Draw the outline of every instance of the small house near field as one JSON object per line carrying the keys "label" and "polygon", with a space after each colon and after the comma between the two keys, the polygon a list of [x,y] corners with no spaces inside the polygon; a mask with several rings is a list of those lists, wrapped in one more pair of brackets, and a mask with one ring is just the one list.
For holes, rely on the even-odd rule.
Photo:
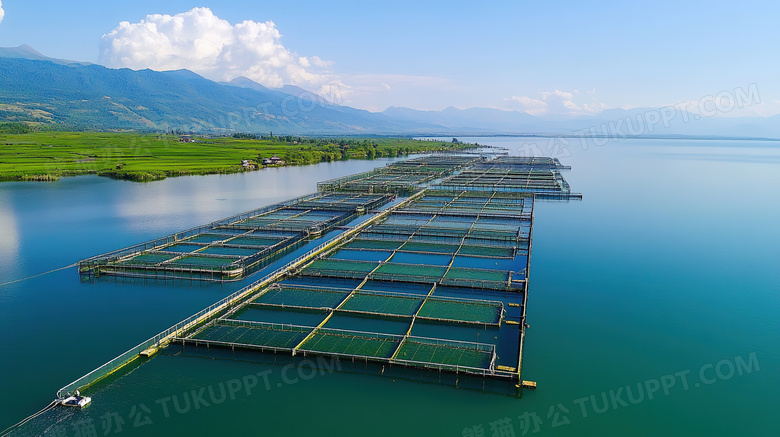
{"label": "small house near field", "polygon": [[183,135],[181,136],[180,137],[180,142],[189,143],[193,143],[194,141],[190,135]]}
{"label": "small house near field", "polygon": [[271,156],[273,157],[267,158],[263,158],[260,156],[258,156],[258,161],[262,162],[263,165],[282,165],[286,164],[286,162],[276,155]]}

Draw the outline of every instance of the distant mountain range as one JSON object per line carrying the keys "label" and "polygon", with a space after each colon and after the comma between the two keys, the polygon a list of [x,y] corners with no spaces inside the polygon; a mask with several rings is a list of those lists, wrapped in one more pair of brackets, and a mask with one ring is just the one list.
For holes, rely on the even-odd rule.
{"label": "distant mountain range", "polygon": [[658,122],[658,109],[646,108],[628,110],[611,109],[594,116],[568,117],[553,119],[540,118],[523,112],[481,108],[459,109],[450,107],[441,111],[422,111],[391,106],[380,114],[335,104],[302,88],[288,85],[278,89],[269,88],[241,76],[228,83],[216,83],[188,70],[159,72],[148,70],[111,69],[93,64],[46,57],[27,45],[13,48],[0,48],[0,121],[28,121],[60,124],[96,130],[123,129],[224,133],[237,132],[270,132],[307,135],[323,134],[340,135],[378,134],[396,135],[577,134],[635,136],[711,136],[780,138],[780,117],[701,118],[679,111],[665,113],[666,123]]}
{"label": "distant mountain range", "polygon": [[422,111],[406,108],[390,107],[382,113],[397,120],[425,122],[447,128],[454,134],[466,133],[478,135],[491,134],[518,134],[629,137],[641,136],[660,137],[679,137],[683,136],[745,138],[780,138],[780,116],[766,117],[702,117],[693,113],[665,108],[610,109],[593,116],[566,117],[557,119],[545,119],[522,112],[482,108],[459,109],[450,107],[440,111]]}
{"label": "distant mountain range", "polygon": [[0,121],[21,121],[52,122],[92,129],[115,129],[180,130],[185,131],[223,133],[234,132],[273,132],[291,134],[402,134],[414,131],[433,132],[440,128],[422,123],[397,120],[384,115],[329,103],[323,99],[301,98],[302,90],[296,87],[286,87],[280,90],[269,89],[246,79],[229,84],[216,83],[187,70],[160,72],[149,70],[110,69],[102,66],[47,59],[30,48],[21,47],[12,49],[0,49]]}
{"label": "distant mountain range", "polygon": [[0,58],[18,58],[32,60],[39,60],[48,61],[62,65],[91,65],[91,63],[85,62],[66,60],[47,57],[28,45],[25,44],[18,47],[6,48],[0,48]]}

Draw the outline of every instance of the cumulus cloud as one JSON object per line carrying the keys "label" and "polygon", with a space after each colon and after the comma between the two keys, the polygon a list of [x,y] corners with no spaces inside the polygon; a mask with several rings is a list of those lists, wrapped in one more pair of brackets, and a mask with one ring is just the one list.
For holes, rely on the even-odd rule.
{"label": "cumulus cloud", "polygon": [[2,7],[2,1],[0,1],[0,22],[2,22],[5,13],[3,8]]}
{"label": "cumulus cloud", "polygon": [[579,103],[575,101],[580,99],[581,93],[577,90],[570,92],[556,90],[549,92],[540,92],[538,98],[533,98],[526,96],[514,96],[505,99],[513,104],[520,109],[532,115],[582,115],[595,114],[600,112],[607,108],[605,105],[594,100],[595,88],[591,91],[586,91],[585,94],[590,95],[591,102],[587,103]]}
{"label": "cumulus cloud", "polygon": [[317,88],[335,80],[327,72],[320,70],[331,64],[316,56],[304,57],[286,48],[281,42],[281,35],[273,21],[257,22],[248,20],[234,25],[218,17],[208,8],[195,8],[190,11],[174,15],[149,15],[138,23],[121,22],[118,27],[102,37],[99,59],[105,66],[121,68],[164,70],[188,69],[216,81],[227,81],[243,76],[269,87],[279,87],[286,84]]}

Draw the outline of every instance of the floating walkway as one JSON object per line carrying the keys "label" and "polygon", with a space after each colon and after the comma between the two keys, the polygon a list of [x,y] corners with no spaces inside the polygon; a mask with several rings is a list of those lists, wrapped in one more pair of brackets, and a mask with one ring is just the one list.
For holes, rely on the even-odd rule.
{"label": "floating walkway", "polygon": [[[179,271],[174,260],[197,257],[208,248],[236,249],[246,245],[247,239],[284,235],[293,242],[249,246],[277,249],[293,245],[314,229],[331,229],[356,216],[360,207],[372,214],[370,218],[338,235],[268,276],[142,344],[107,365],[61,389],[61,395],[86,387],[140,355],[171,345],[197,355],[239,350],[252,354],[294,357],[322,356],[339,358],[343,363],[355,363],[366,372],[428,380],[430,374],[462,387],[479,388],[519,395],[532,384],[521,379],[535,199],[579,200],[559,172],[565,168],[557,159],[501,157],[489,161],[471,156],[436,155],[397,163],[375,171],[319,183],[320,193],[227,219],[193,230],[82,262],[85,270],[112,274]],[[172,257],[147,268],[135,259],[163,254]],[[410,196],[376,212],[397,194]],[[247,257],[256,263],[264,259],[258,252]],[[198,249],[177,252],[189,244]],[[215,275],[225,275],[225,270],[215,270]]]}

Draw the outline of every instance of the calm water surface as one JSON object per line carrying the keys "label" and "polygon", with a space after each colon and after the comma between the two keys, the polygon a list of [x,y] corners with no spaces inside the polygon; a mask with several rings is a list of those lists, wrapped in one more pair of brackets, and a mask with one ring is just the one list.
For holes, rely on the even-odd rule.
{"label": "calm water surface", "polygon": [[[121,430],[122,435],[502,435],[602,436],[607,435],[780,436],[780,423],[775,419],[780,385],[780,227],[780,147],[774,142],[666,140],[623,140],[600,145],[571,140],[567,149],[546,139],[482,138],[465,140],[554,155],[574,168],[565,174],[574,189],[585,194],[582,202],[537,204],[523,377],[538,382],[540,388],[517,399],[435,385],[336,372],[320,373],[241,361],[162,355],[98,390],[92,407],[79,412],[57,410],[30,423],[17,434],[82,435],[94,427],[98,436]],[[0,283],[71,264],[77,260],[315,190],[316,181],[369,169],[386,162],[346,162],[224,176],[186,177],[141,184],[90,177],[68,178],[55,183],[0,183]],[[0,375],[6,396],[0,397],[0,429],[47,405],[58,388],[123,351],[235,290],[243,284],[179,286],[80,282],[74,268],[0,287]]]}

